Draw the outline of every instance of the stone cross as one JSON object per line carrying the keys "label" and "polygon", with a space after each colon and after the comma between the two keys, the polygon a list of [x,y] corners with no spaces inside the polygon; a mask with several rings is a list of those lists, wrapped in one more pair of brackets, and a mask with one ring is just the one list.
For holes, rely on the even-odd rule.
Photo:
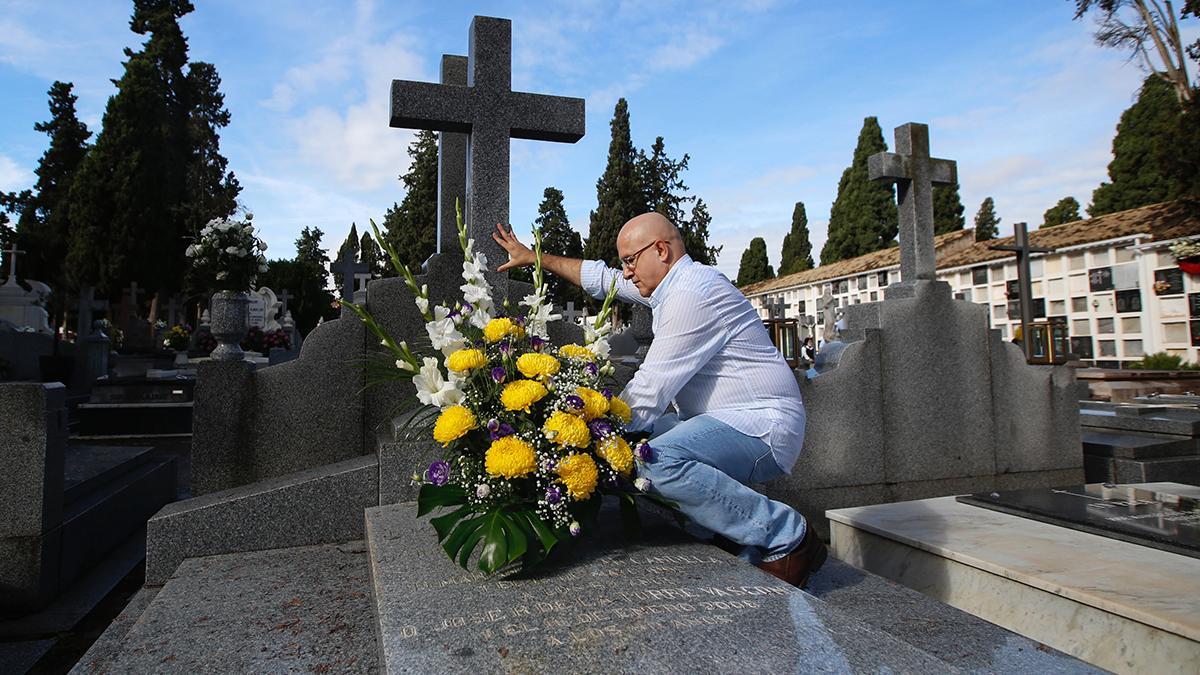
{"label": "stone cross", "polygon": [[[458,250],[456,201],[462,201],[465,214],[468,136],[463,133],[440,131],[438,135],[438,195],[437,218],[437,253],[441,253]],[[441,63],[441,83],[445,85],[466,87],[468,82],[468,60],[466,56],[443,55]]]}
{"label": "stone cross", "polygon": [[179,321],[179,314],[181,307],[180,298],[176,295],[172,295],[169,300],[167,309],[168,323],[168,328],[169,328],[182,322]]}
{"label": "stone cross", "polygon": [[926,124],[908,123],[895,129],[895,153],[885,152],[876,153],[868,158],[868,173],[871,180],[896,183],[899,212],[899,235],[901,254],[901,284],[910,285],[917,280],[935,280],[935,262],[932,187],[953,185],[957,182],[956,163],[950,160],[931,158],[929,152],[929,130]]}
{"label": "stone cross", "polygon": [[8,283],[16,284],[16,263],[17,255],[26,253],[26,251],[17,249],[15,243],[11,244],[9,249],[5,249],[3,252],[8,254],[10,263],[10,267]]}
{"label": "stone cross", "polygon": [[585,317],[585,312],[576,309],[573,301],[568,301],[565,308],[561,312],[562,319],[571,324],[577,324],[579,319]]}
{"label": "stone cross", "polygon": [[[390,123],[392,127],[423,129],[467,134],[467,179],[464,218],[477,249],[486,255],[491,269],[507,258],[490,236],[496,223],[509,223],[510,138],[516,138],[574,143],[584,135],[584,99],[515,92],[511,88],[511,21],[504,19],[475,16],[470,27],[466,86],[397,80],[392,81]],[[504,295],[507,283],[505,275],[489,274],[490,280]],[[446,76],[452,80],[455,61],[451,58]]]}
{"label": "stone cross", "polygon": [[77,338],[81,340],[89,335],[94,327],[93,312],[108,309],[108,302],[95,300],[95,287],[87,286],[80,290],[79,300],[77,312],[78,316],[77,325]]}
{"label": "stone cross", "polygon": [[285,287],[277,297],[281,304],[280,313],[286,316],[288,311],[288,301],[291,297],[287,289]]}
{"label": "stone cross", "polygon": [[357,261],[355,253],[347,248],[338,259],[330,267],[331,272],[340,273],[342,280],[340,291],[340,300],[352,301],[355,288],[355,282],[358,274],[368,272],[370,268],[367,264]]}
{"label": "stone cross", "polygon": [[123,327],[128,324],[131,314],[136,315],[137,309],[138,296],[143,292],[137,285],[136,281],[133,281],[122,297],[120,308],[120,315],[119,319]]}
{"label": "stone cross", "polygon": [[1014,252],[1017,258],[1017,266],[1019,289],[1019,302],[1021,313],[1022,347],[1027,360],[1032,357],[1033,342],[1030,338],[1030,325],[1033,321],[1033,303],[1031,277],[1030,260],[1032,253],[1046,253],[1053,252],[1053,248],[1029,246],[1027,226],[1024,222],[1014,223],[1014,242],[1010,245],[999,245],[991,246],[990,250],[1009,251]]}
{"label": "stone cross", "polygon": [[369,272],[361,272],[354,275],[355,283],[355,290],[365,290],[368,282],[373,278],[373,274]]}

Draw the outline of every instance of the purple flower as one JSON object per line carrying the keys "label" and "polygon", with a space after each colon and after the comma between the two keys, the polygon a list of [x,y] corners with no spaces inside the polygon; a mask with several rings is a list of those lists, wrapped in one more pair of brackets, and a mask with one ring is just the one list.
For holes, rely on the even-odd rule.
{"label": "purple flower", "polygon": [[611,389],[606,387],[601,390],[601,394],[607,399],[612,399],[612,393]]}
{"label": "purple flower", "polygon": [[515,319],[515,323],[519,326],[525,327],[526,323],[526,317],[524,316],[520,316]]}
{"label": "purple flower", "polygon": [[636,446],[635,451],[639,459],[644,462],[648,462],[652,461],[653,455],[653,449],[646,441],[642,441]]}
{"label": "purple flower", "polygon": [[496,429],[489,428],[491,440],[495,441],[507,436],[514,434],[515,430],[508,423],[499,423]]}
{"label": "purple flower", "polygon": [[577,521],[573,521],[569,527],[569,531],[572,537],[580,535],[582,529],[580,523]]}
{"label": "purple flower", "polygon": [[590,376],[596,376],[598,372],[598,368],[595,363],[589,362],[585,367],[585,369]]}
{"label": "purple flower", "polygon": [[453,319],[459,317],[462,313],[460,309],[456,307],[456,308],[449,310],[451,311],[447,314],[447,318]]}
{"label": "purple flower", "polygon": [[510,341],[506,339],[499,343],[499,350],[502,355],[507,356],[511,354],[512,348]]}
{"label": "purple flower", "polygon": [[545,340],[537,336],[532,336],[530,339],[531,347],[536,351],[540,351],[545,344]]}
{"label": "purple flower", "polygon": [[607,436],[613,433],[613,425],[607,420],[600,418],[588,422],[588,427],[591,435],[598,438]]}
{"label": "purple flower", "polygon": [[500,421],[496,418],[490,418],[485,427],[491,432],[496,432],[500,427]]}
{"label": "purple flower", "polygon": [[445,485],[449,479],[450,466],[446,461],[438,460],[430,464],[427,474],[429,482],[437,486]]}
{"label": "purple flower", "polygon": [[491,377],[495,382],[500,383],[504,381],[506,377],[507,373],[505,368],[501,366],[496,366],[491,371]]}
{"label": "purple flower", "polygon": [[578,411],[583,409],[584,405],[583,399],[577,395],[573,394],[566,397],[565,402],[569,409],[573,411]]}
{"label": "purple flower", "polygon": [[463,316],[468,316],[472,313],[473,309],[472,305],[468,304],[462,306],[461,312]]}
{"label": "purple flower", "polygon": [[550,504],[558,503],[561,499],[561,489],[557,486],[551,486],[546,490],[545,497],[545,501]]}

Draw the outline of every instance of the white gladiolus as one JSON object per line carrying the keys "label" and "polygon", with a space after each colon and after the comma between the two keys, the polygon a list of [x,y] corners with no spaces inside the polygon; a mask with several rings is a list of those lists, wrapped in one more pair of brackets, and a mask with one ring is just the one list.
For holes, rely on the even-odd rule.
{"label": "white gladiolus", "polygon": [[459,332],[452,319],[448,317],[449,311],[446,307],[439,305],[434,308],[434,320],[427,322],[426,327],[433,348],[442,351],[447,356],[463,346],[466,341],[463,335]]}
{"label": "white gladiolus", "polygon": [[415,298],[415,302],[419,310],[423,315],[428,313],[429,307],[429,302],[428,298],[418,296]]}
{"label": "white gladiolus", "polygon": [[407,372],[413,372],[416,370],[412,364],[405,360],[398,359],[395,363],[396,367],[401,370]]}

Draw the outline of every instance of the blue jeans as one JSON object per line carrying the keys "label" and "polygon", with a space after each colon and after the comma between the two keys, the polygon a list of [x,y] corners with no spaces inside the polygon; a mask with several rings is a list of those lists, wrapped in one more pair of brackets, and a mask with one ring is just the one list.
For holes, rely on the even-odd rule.
{"label": "blue jeans", "polygon": [[753,563],[780,558],[795,549],[804,537],[806,521],[796,510],[780,502],[772,500],[750,488],[748,484],[769,480],[783,475],[768,445],[761,440],[744,434],[707,415],[700,415],[681,422],[671,413],[655,423],[650,443],[654,450],[651,460],[638,467],[640,474],[652,481],[652,491],[677,504],[681,512],[705,530],[720,534],[743,547],[739,557]]}

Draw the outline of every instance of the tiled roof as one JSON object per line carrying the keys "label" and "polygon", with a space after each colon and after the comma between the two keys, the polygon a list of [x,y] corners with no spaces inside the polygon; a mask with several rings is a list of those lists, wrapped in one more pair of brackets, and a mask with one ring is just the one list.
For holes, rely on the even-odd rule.
{"label": "tiled roof", "polygon": [[[1153,242],[1200,235],[1200,199],[1182,199],[1137,208],[1032,231],[1029,235],[1030,245],[1059,249],[1146,233]],[[790,288],[834,278],[864,273],[899,265],[899,246],[853,258],[749,285],[741,289],[747,296],[782,288]],[[959,267],[1012,257],[1012,252],[990,250],[992,246],[1013,244],[1013,236],[982,242],[974,242],[972,228],[935,236],[935,253],[938,269]]]}

